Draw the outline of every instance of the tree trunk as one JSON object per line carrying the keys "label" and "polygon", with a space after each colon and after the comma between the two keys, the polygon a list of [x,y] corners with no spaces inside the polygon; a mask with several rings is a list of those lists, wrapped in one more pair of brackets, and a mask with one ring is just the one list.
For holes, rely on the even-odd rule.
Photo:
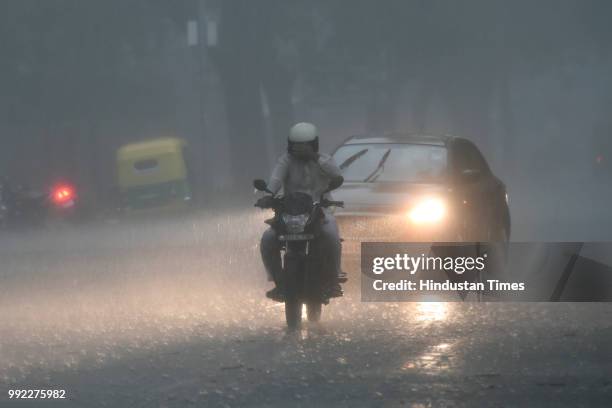
{"label": "tree trunk", "polygon": [[291,97],[294,80],[286,70],[277,64],[264,76],[264,89],[268,100],[271,140],[273,141],[272,150],[275,154],[280,154],[284,148],[289,129],[292,125],[294,121],[294,115],[292,101]]}
{"label": "tree trunk", "polygon": [[225,90],[225,99],[233,177],[238,189],[244,188],[254,174],[262,178],[267,171],[263,116],[260,93],[261,73],[262,66],[260,62],[261,38],[259,34],[259,21],[256,3],[245,1],[222,2],[221,8],[220,41],[218,49],[213,53]]}
{"label": "tree trunk", "polygon": [[515,157],[516,128],[514,112],[511,99],[510,88],[510,80],[507,73],[504,73],[500,79],[499,86],[500,120],[503,142],[502,140],[503,152],[502,160],[504,171],[508,174],[513,174],[513,165]]}

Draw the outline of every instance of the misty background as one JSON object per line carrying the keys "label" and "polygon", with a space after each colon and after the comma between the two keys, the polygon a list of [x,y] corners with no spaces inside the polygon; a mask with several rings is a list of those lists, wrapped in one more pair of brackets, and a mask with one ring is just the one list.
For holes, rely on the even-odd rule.
{"label": "misty background", "polygon": [[[270,302],[264,295],[271,287],[259,258],[259,241],[269,214],[254,208],[253,178],[266,177],[279,154],[285,150],[288,128],[296,121],[313,121],[320,129],[322,151],[330,152],[350,135],[396,131],[459,135],[475,141],[509,191],[513,241],[612,241],[612,48],[612,1],[601,0],[0,0],[0,176],[38,190],[60,177],[77,185],[79,202],[98,216],[89,222],[0,230],[0,389],[65,389],[74,406],[284,406],[294,404],[369,406],[382,404],[415,406],[464,405],[608,406],[612,396],[612,328],[609,303],[515,304],[361,302],[358,257],[345,254],[342,267],[350,276],[344,296],[325,308],[322,328],[307,324],[301,339],[285,337],[283,305]],[[186,138],[195,178],[195,210],[173,216],[126,214],[120,217],[112,213],[116,183],[115,151],[123,144],[163,136]],[[558,265],[544,243],[537,244],[533,256],[520,258],[514,276],[557,285],[545,262]],[[575,273],[579,282],[607,289],[609,281]]]}
{"label": "misty background", "polygon": [[[215,197],[251,191],[250,179],[267,175],[277,156],[284,150],[289,127],[296,121],[312,121],[319,126],[323,151],[331,151],[348,136],[365,133],[378,134],[390,131],[461,135],[478,143],[496,173],[508,186],[514,213],[524,211],[513,223],[527,223],[539,214],[606,216],[612,153],[612,51],[610,47],[612,3],[604,0],[541,0],[535,1],[315,0],[306,2],[297,0],[133,0],[129,1],[55,0],[4,0],[0,5],[0,174],[36,188],[53,178],[70,176],[97,207],[107,207],[115,184],[115,150],[123,144],[152,137],[177,136],[189,141],[195,176],[196,199],[205,204]],[[565,228],[577,235],[578,220]]]}

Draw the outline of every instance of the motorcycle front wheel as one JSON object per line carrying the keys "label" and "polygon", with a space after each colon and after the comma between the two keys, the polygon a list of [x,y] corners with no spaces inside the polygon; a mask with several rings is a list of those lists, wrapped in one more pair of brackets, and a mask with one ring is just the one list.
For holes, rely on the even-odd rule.
{"label": "motorcycle front wheel", "polygon": [[294,330],[300,328],[302,317],[302,302],[300,299],[300,283],[299,279],[300,275],[300,265],[298,259],[290,256],[285,256],[285,271],[284,275],[285,293],[285,311],[286,323],[289,330]]}
{"label": "motorcycle front wheel", "polygon": [[302,314],[302,304],[294,299],[286,299],[285,304],[285,313],[286,321],[288,329],[293,330],[297,329],[301,326]]}

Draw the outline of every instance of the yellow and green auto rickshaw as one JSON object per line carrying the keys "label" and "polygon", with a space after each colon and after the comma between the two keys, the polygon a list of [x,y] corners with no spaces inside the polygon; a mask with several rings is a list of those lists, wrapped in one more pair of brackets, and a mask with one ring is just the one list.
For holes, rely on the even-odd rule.
{"label": "yellow and green auto rickshaw", "polygon": [[185,156],[186,144],[181,138],[161,138],[124,145],[117,150],[117,157],[118,185],[123,209],[139,209],[189,203],[192,198],[188,167]]}

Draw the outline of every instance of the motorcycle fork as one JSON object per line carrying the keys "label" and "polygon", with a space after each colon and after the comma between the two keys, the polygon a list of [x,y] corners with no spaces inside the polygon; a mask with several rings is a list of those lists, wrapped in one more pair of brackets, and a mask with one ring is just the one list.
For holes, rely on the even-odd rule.
{"label": "motorcycle fork", "polygon": [[[283,266],[283,280],[285,284],[291,283],[292,289],[299,292],[303,292],[306,287],[307,272],[309,267],[309,255],[311,250],[310,245],[310,241],[304,242],[286,242],[285,252]],[[304,293],[299,293],[300,297],[304,295]]]}

